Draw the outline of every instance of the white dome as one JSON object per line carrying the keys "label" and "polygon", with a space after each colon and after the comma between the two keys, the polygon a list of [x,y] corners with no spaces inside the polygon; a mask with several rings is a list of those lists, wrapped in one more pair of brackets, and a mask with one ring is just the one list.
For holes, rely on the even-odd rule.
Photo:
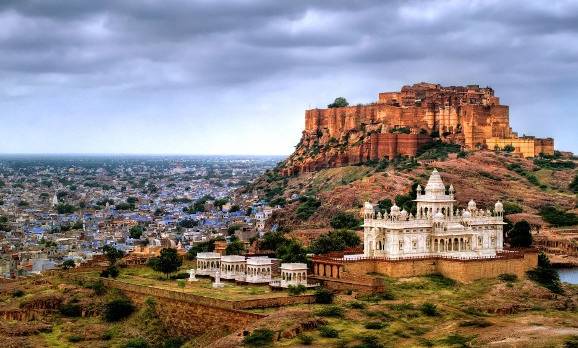
{"label": "white dome", "polygon": [[468,204],[468,210],[476,210],[477,208],[477,206],[474,200],[470,200],[470,202]]}
{"label": "white dome", "polygon": [[462,215],[464,218],[469,218],[471,217],[471,213],[467,210],[465,210]]}
{"label": "white dome", "polygon": [[408,215],[408,213],[404,208],[401,212],[401,216],[403,217],[407,217]]}
{"label": "white dome", "polygon": [[445,186],[439,173],[436,168],[434,169],[431,174],[427,184],[425,188],[426,194],[445,194]]}
{"label": "white dome", "polygon": [[443,220],[445,216],[444,215],[442,212],[438,212],[434,215],[434,219],[437,220]]}
{"label": "white dome", "polygon": [[373,210],[373,205],[369,202],[365,202],[364,205],[364,209],[371,210]]}
{"label": "white dome", "polygon": [[494,211],[499,213],[503,212],[503,204],[499,201],[495,203],[495,207]]}
{"label": "white dome", "polygon": [[398,213],[400,212],[400,208],[395,204],[391,207],[391,214]]}

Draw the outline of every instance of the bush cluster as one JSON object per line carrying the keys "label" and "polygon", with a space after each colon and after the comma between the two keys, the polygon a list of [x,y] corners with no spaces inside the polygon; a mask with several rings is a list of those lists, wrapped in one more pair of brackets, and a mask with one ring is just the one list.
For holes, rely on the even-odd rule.
{"label": "bush cluster", "polygon": [[569,226],[578,225],[578,215],[571,213],[563,211],[553,206],[546,206],[541,208],[540,214],[545,221],[557,227]]}
{"label": "bush cluster", "polygon": [[538,266],[534,269],[527,272],[528,277],[532,280],[540,284],[551,291],[555,293],[563,293],[559,276],[558,272],[552,267],[548,258],[542,251],[538,256]]}
{"label": "bush cluster", "polygon": [[265,346],[271,344],[273,341],[274,331],[267,329],[256,329],[250,334],[245,337],[243,341],[244,344],[250,346]]}

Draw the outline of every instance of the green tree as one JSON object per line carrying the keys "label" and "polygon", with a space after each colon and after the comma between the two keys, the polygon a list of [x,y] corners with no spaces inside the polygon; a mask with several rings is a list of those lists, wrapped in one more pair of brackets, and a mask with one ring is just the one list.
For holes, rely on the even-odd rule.
{"label": "green tree", "polygon": [[129,234],[130,238],[135,239],[140,239],[144,231],[144,229],[142,226],[138,225],[134,226],[129,229]]}
{"label": "green tree", "polygon": [[58,214],[73,214],[76,209],[77,208],[72,205],[67,203],[59,203],[56,207],[56,212],[57,210]]}
{"label": "green tree", "polygon": [[508,144],[504,146],[503,151],[507,152],[511,152],[515,151],[515,149],[513,145],[509,144]]}
{"label": "green tree", "polygon": [[149,262],[149,266],[154,270],[165,274],[167,278],[169,274],[177,271],[182,264],[182,259],[178,255],[176,249],[172,248],[162,248],[159,258],[152,258]]}
{"label": "green tree", "polygon": [[276,257],[280,259],[284,262],[291,263],[307,263],[306,251],[303,247],[298,241],[294,240],[288,240],[279,246],[279,247],[276,251]]}
{"label": "green tree", "polygon": [[210,252],[214,251],[215,245],[215,240],[217,239],[210,239],[212,240],[202,242],[194,245],[188,250],[187,255],[187,259],[192,260],[196,258],[198,252]]}
{"label": "green tree", "polygon": [[532,236],[530,232],[531,228],[530,224],[524,220],[516,223],[512,229],[508,234],[510,241],[510,247],[530,247],[532,244]]}
{"label": "green tree", "polygon": [[358,246],[361,241],[358,235],[354,231],[348,230],[336,230],[320,236],[316,239],[311,242],[309,249],[310,252],[317,254],[325,254],[331,252],[337,251],[341,251],[347,248],[354,247]]}
{"label": "green tree", "polygon": [[563,293],[559,276],[557,270],[552,267],[547,255],[542,252],[538,256],[538,266],[534,269],[527,272],[528,277],[532,280],[540,284],[555,293]]}
{"label": "green tree", "polygon": [[345,107],[349,106],[349,104],[345,97],[337,97],[334,101],[334,102],[328,105],[328,108],[336,108]]}
{"label": "green tree", "polygon": [[390,210],[393,205],[391,199],[385,199],[378,201],[378,207],[381,212],[390,211]]}
{"label": "green tree", "polygon": [[337,212],[332,218],[330,222],[331,227],[338,229],[356,229],[360,227],[361,222],[354,214],[345,212]]}
{"label": "green tree", "polygon": [[104,253],[105,256],[109,262],[109,267],[113,267],[117,264],[115,263],[124,256],[124,252],[123,251],[109,245],[105,245],[102,249]]}
{"label": "green tree", "polygon": [[67,270],[75,267],[75,263],[74,260],[70,259],[66,259],[62,264],[62,269]]}
{"label": "green tree", "polygon": [[227,245],[226,252],[227,255],[240,255],[244,253],[245,253],[245,245],[242,241],[235,237],[232,237],[230,243]]}

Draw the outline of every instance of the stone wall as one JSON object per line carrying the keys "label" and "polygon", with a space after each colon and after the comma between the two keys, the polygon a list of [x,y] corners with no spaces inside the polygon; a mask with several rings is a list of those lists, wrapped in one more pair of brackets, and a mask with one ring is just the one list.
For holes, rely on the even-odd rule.
{"label": "stone wall", "polygon": [[136,303],[142,305],[147,298],[154,298],[157,304],[157,310],[160,318],[173,335],[193,337],[204,334],[208,331],[219,331],[223,336],[266,317],[265,315],[241,311],[234,308],[235,302],[207,298],[184,293],[151,287],[134,285],[108,279],[104,281],[107,286],[119,289]]}
{"label": "stone wall", "polygon": [[524,277],[526,271],[537,266],[538,259],[536,250],[530,250],[524,252],[514,253],[497,258],[459,259],[436,257],[394,260],[375,258],[370,258],[355,260],[346,260],[326,259],[319,257],[313,259],[313,270],[315,279],[328,279],[342,283],[348,283],[352,285],[361,284],[363,288],[371,285],[371,273],[376,273],[395,278],[421,276],[438,273],[460,282],[470,282],[478,279],[493,278],[505,273],[515,274],[519,277]]}

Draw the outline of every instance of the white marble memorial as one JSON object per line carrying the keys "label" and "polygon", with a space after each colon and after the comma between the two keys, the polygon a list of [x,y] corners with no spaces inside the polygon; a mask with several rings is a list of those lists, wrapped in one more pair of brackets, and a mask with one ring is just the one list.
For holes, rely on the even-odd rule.
{"label": "white marble memorial", "polygon": [[280,287],[286,288],[290,286],[294,286],[301,285],[307,286],[307,265],[304,263],[282,263],[280,268],[281,272],[281,276]]}
{"label": "white marble memorial", "polygon": [[447,190],[438,171],[434,169],[423,192],[421,186],[417,186],[417,215],[414,216],[394,205],[389,212],[382,213],[374,211],[374,206],[367,201],[364,206],[364,257],[408,258],[414,257],[437,256],[435,255],[465,258],[473,258],[483,256],[494,256],[503,249],[503,204],[498,201],[495,205],[493,211],[478,209],[473,200],[468,203],[467,210],[461,210],[455,209],[454,189],[452,184]]}
{"label": "white marble memorial", "polygon": [[213,288],[223,288],[224,286],[224,285],[220,280],[220,272],[218,269],[214,274],[214,281],[212,285]]}
{"label": "white marble memorial", "polygon": [[228,255],[221,257],[221,261],[220,268],[223,279],[227,279],[232,280],[242,278],[245,276],[246,266],[246,257],[239,255]]}
{"label": "white marble memorial", "polygon": [[269,283],[272,278],[272,259],[265,257],[252,257],[247,259],[246,264],[246,283]]}
{"label": "white marble memorial", "polygon": [[196,274],[195,269],[189,269],[188,272],[189,276],[188,281],[191,282],[195,282],[199,280],[196,278]]}
{"label": "white marble memorial", "polygon": [[201,252],[197,254],[197,269],[196,274],[199,275],[211,276],[215,274],[220,268],[221,256],[219,253],[211,252]]}

